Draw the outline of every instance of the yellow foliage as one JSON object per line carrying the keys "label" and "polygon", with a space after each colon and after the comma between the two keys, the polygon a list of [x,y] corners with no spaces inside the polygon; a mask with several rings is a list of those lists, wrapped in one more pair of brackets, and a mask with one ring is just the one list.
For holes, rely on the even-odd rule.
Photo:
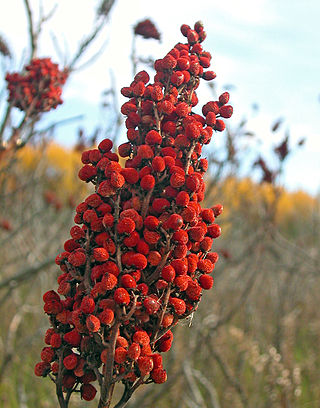
{"label": "yellow foliage", "polygon": [[304,218],[311,215],[317,206],[317,200],[303,191],[291,192],[291,193],[284,190],[279,200],[278,207],[279,218],[288,217],[295,217]]}
{"label": "yellow foliage", "polygon": [[70,196],[82,194],[87,190],[87,186],[77,178],[77,174],[82,164],[81,161],[81,154],[73,149],[63,147],[53,142],[41,147],[27,146],[20,150],[17,155],[18,161],[25,170],[30,171],[34,171],[39,167],[43,166],[49,184],[48,187],[53,190],[62,198],[70,197]]}
{"label": "yellow foliage", "polygon": [[317,206],[317,199],[302,191],[292,192],[287,192],[284,188],[276,187],[268,183],[258,184],[251,180],[250,178],[238,179],[234,177],[229,177],[219,185],[213,188],[208,195],[207,204],[209,206],[216,204],[211,197],[219,197],[219,203],[224,204],[224,216],[226,220],[231,213],[238,211],[242,213],[255,211],[257,214],[261,214],[261,208],[265,211],[275,212],[274,216],[274,220],[281,223],[289,220],[295,217],[309,217]]}

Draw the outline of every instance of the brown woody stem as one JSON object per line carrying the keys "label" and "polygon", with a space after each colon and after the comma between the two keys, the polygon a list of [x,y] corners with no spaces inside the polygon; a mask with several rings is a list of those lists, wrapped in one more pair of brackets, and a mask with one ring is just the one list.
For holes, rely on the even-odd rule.
{"label": "brown woody stem", "polygon": [[122,271],[121,252],[120,241],[119,243],[118,237],[117,224],[119,220],[120,206],[120,191],[118,191],[117,196],[114,207],[114,217],[115,229],[115,233],[114,237],[117,250],[116,251],[116,255],[117,265],[121,274]]}
{"label": "brown woody stem", "polygon": [[147,194],[143,202],[141,214],[144,220],[147,214],[148,208],[149,210],[149,205],[152,194],[154,189],[152,188]]}
{"label": "brown woody stem", "polygon": [[91,271],[91,264],[90,245],[90,235],[89,230],[87,230],[86,235],[86,245],[85,249],[86,257],[86,263],[85,267],[84,282],[85,288],[88,294],[90,293],[91,289],[90,277]]}
{"label": "brown woody stem", "polygon": [[114,364],[114,355],[117,336],[119,327],[120,327],[121,323],[119,316],[118,315],[118,319],[112,328],[109,343],[109,348],[107,358],[106,367],[104,375],[104,379],[102,385],[100,393],[100,398],[98,408],[107,408],[110,406],[113,390],[114,389],[112,380]]}
{"label": "brown woody stem", "polygon": [[66,408],[68,407],[68,403],[67,402],[64,398],[62,388],[62,383],[63,363],[63,350],[60,351],[59,360],[59,368],[56,380],[56,392],[58,399],[60,407],[61,408]]}

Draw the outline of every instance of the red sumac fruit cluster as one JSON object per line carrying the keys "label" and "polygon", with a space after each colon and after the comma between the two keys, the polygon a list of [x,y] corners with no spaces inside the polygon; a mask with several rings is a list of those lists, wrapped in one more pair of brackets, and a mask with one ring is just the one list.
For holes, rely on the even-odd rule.
{"label": "red sumac fruit cluster", "polygon": [[[215,219],[223,212],[220,204],[207,209],[201,207],[205,190],[204,175],[209,166],[207,160],[201,157],[202,146],[209,143],[215,130],[220,131],[224,128],[223,118],[231,117],[232,107],[228,105],[229,93],[222,94],[217,101],[209,101],[203,108],[203,116],[191,111],[198,102],[196,91],[202,77],[207,80],[215,77],[214,72],[205,70],[210,66],[211,54],[203,50],[201,43],[205,36],[202,25],[198,22],[193,29],[183,24],[181,31],[188,40],[186,44],[179,43],[163,58],[155,62],[156,73],[152,83],[146,71],[138,72],[132,83],[120,91],[129,99],[121,106],[121,112],[125,115],[128,141],[118,147],[118,154],[112,151],[112,140],[104,139],[96,148],[82,153],[83,166],[79,172],[80,179],[94,184],[96,190],[77,206],[73,226],[63,251],[55,260],[61,270],[57,291],[51,290],[44,294],[44,310],[49,316],[51,325],[45,336],[46,345],[41,354],[42,361],[36,365],[35,372],[41,377],[50,373],[54,381],[61,382],[63,391],[79,389],[84,399],[89,400],[95,396],[94,382],[106,387],[112,383],[122,381],[128,389],[136,384],[148,382],[163,383],[168,378],[162,362],[162,354],[171,348],[173,337],[172,329],[179,320],[187,318],[197,308],[203,291],[212,288],[214,280],[212,276],[219,255],[211,250],[215,239],[219,237],[221,230]],[[119,156],[126,158],[124,169],[119,162]]]}

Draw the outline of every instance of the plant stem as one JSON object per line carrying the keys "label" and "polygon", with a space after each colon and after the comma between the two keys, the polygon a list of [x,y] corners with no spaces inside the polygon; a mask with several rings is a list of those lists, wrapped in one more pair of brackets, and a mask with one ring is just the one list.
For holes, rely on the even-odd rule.
{"label": "plant stem", "polygon": [[104,379],[102,383],[100,394],[100,398],[98,408],[108,408],[111,402],[114,385],[112,382],[113,371],[114,365],[114,355],[118,331],[121,324],[120,318],[118,315],[118,320],[112,328],[111,334],[109,342],[109,347],[108,354],[104,376]]}

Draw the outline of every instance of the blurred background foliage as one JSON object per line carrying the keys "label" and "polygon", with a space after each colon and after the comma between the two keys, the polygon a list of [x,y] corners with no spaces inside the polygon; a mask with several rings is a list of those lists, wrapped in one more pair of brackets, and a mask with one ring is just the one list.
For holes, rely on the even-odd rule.
{"label": "blurred background foliage", "polygon": [[[314,197],[302,191],[289,192],[281,184],[281,176],[288,154],[294,154],[288,146],[289,138],[285,135],[282,143],[289,151],[279,156],[279,146],[267,154],[272,158],[273,171],[269,169],[263,158],[266,152],[242,154],[238,145],[240,139],[259,137],[250,133],[250,120],[228,129],[222,136],[218,149],[213,145],[207,155],[210,163],[205,205],[209,207],[219,202],[224,204],[224,213],[219,219],[223,233],[213,248],[221,256],[215,272],[215,288],[203,297],[198,311],[186,324],[178,326],[173,348],[164,359],[168,373],[168,382],[163,385],[149,385],[139,390],[128,404],[129,408],[167,407],[192,408],[261,408],[316,408],[320,406],[320,358],[319,351],[320,329],[320,310],[318,304],[320,287],[319,264],[319,238],[320,208],[319,197]],[[42,308],[42,293],[57,286],[56,281],[59,272],[54,263],[55,256],[59,253],[72,225],[76,205],[92,190],[77,179],[82,150],[96,145],[101,130],[89,138],[80,128],[76,145],[68,148],[57,144],[50,132],[40,134],[33,130],[33,137],[23,144],[3,144],[0,154],[0,306],[1,310],[0,331],[0,406],[6,408],[52,408],[57,406],[54,387],[50,381],[37,378],[33,373],[34,365],[38,360],[48,322]],[[122,131],[122,118],[106,115],[106,129],[113,129],[114,139]],[[74,399],[71,407],[86,407],[88,403]],[[105,95],[114,97],[113,90],[106,90]],[[271,126],[274,132],[280,130],[276,123]],[[26,122],[24,130],[28,133],[31,125]],[[100,6],[113,6],[104,0]],[[14,128],[10,121],[6,125],[9,130]],[[116,105],[110,101],[106,109]],[[132,56],[138,60],[137,49]],[[244,177],[243,168],[249,169]]]}

